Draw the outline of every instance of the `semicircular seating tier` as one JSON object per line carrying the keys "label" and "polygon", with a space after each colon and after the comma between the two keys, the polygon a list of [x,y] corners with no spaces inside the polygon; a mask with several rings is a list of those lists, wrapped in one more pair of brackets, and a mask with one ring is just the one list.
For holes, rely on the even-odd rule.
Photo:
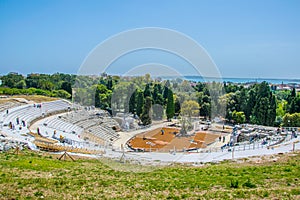
{"label": "semicircular seating tier", "polygon": [[26,122],[27,126],[34,120],[39,118],[45,116],[56,113],[57,112],[63,111],[67,111],[70,107],[70,103],[68,101],[62,100],[55,100],[57,101],[46,102],[38,104],[29,104],[12,108],[8,110],[8,112],[3,119],[3,124],[7,126],[10,122],[15,124],[17,117],[21,123],[22,119]]}
{"label": "semicircular seating tier", "polygon": [[59,118],[67,123],[71,124],[77,127],[77,129],[84,130],[84,132],[90,134],[108,142],[113,142],[119,138],[119,134],[113,129],[118,129],[119,125],[115,120],[107,115],[103,110],[94,109],[92,110],[76,110],[61,116]]}
{"label": "semicircular seating tier", "polygon": [[24,105],[24,103],[17,102],[11,101],[7,101],[9,102],[1,103],[0,106],[0,112],[5,111],[8,109],[19,106]]}
{"label": "semicircular seating tier", "polygon": [[83,128],[81,128],[78,126],[71,123],[65,121],[58,118],[50,118],[52,119],[47,119],[43,124],[43,125],[53,129],[69,133],[71,133],[79,135],[84,131]]}

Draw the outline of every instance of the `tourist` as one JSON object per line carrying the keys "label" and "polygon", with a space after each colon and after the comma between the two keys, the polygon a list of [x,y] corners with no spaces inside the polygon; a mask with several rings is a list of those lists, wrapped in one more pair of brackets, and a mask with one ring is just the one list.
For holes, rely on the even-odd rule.
{"label": "tourist", "polygon": [[293,132],[292,130],[291,139],[296,138],[296,134],[294,130]]}
{"label": "tourist", "polygon": [[64,138],[61,134],[60,136],[60,142],[63,143],[64,143]]}
{"label": "tourist", "polygon": [[19,125],[19,117],[17,117],[16,120],[17,125]]}
{"label": "tourist", "polygon": [[161,129],[161,135],[164,135],[164,131],[165,130]]}
{"label": "tourist", "polygon": [[223,144],[225,141],[225,136],[223,136]]}
{"label": "tourist", "polygon": [[52,138],[55,139],[56,139],[56,130],[54,130]]}
{"label": "tourist", "polygon": [[277,135],[281,133],[281,131],[279,127],[278,127],[277,131]]}
{"label": "tourist", "polygon": [[6,114],[10,113],[9,112],[9,110],[6,110]]}

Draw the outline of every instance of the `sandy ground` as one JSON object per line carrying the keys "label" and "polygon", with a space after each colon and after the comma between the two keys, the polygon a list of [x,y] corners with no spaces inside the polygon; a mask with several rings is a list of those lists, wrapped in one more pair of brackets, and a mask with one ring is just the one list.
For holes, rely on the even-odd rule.
{"label": "sandy ground", "polygon": [[153,130],[158,128],[162,128],[168,124],[166,122],[162,122],[157,124],[151,126],[151,127],[145,129],[141,129],[129,132],[119,132],[120,138],[114,142],[113,147],[117,149],[120,149],[123,144],[123,146],[125,149],[129,149],[125,145],[128,140],[136,135]]}

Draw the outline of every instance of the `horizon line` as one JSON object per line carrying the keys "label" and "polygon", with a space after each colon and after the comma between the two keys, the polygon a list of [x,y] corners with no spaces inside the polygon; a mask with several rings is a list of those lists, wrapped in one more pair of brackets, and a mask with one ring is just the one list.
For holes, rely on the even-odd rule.
{"label": "horizon line", "polygon": [[[300,81],[300,78],[291,78],[283,77],[282,78],[276,77],[244,77],[220,77],[209,77],[198,75],[186,74],[188,75],[175,76],[169,75],[171,76],[165,75],[152,75],[150,74],[151,77],[159,78],[168,77],[186,77],[184,78],[191,77],[198,77],[212,79],[244,79],[263,80],[295,80]],[[11,73],[16,73],[25,76],[32,74],[44,74],[48,75],[59,74],[80,75],[78,74],[72,73],[58,72],[52,73],[48,73],[32,72],[28,73],[12,72],[14,71],[4,74],[0,73],[0,77],[3,76],[7,75]],[[118,74],[102,72],[105,73],[109,76],[131,77],[134,77],[143,76],[150,73],[147,73],[139,75],[129,75],[123,76],[122,74]],[[101,76],[101,74],[86,74],[83,76]]]}

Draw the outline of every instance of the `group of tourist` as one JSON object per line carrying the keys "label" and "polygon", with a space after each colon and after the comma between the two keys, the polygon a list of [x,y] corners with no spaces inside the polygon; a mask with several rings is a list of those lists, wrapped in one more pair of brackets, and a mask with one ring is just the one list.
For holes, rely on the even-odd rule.
{"label": "group of tourist", "polygon": [[[225,140],[225,136],[222,137],[220,134],[219,138],[219,142],[220,142],[222,141],[224,144]],[[223,142],[222,140],[223,138]]]}
{"label": "group of tourist", "polygon": [[23,127],[26,127],[26,123],[25,120],[21,120],[21,122],[18,116],[16,119],[16,125],[12,122],[11,123],[10,121],[8,125],[9,129],[14,130],[16,130],[16,127],[15,126],[19,126],[19,130],[22,130]]}
{"label": "group of tourist", "polygon": [[33,104],[33,107],[40,108],[41,109],[42,108],[42,104]]}

